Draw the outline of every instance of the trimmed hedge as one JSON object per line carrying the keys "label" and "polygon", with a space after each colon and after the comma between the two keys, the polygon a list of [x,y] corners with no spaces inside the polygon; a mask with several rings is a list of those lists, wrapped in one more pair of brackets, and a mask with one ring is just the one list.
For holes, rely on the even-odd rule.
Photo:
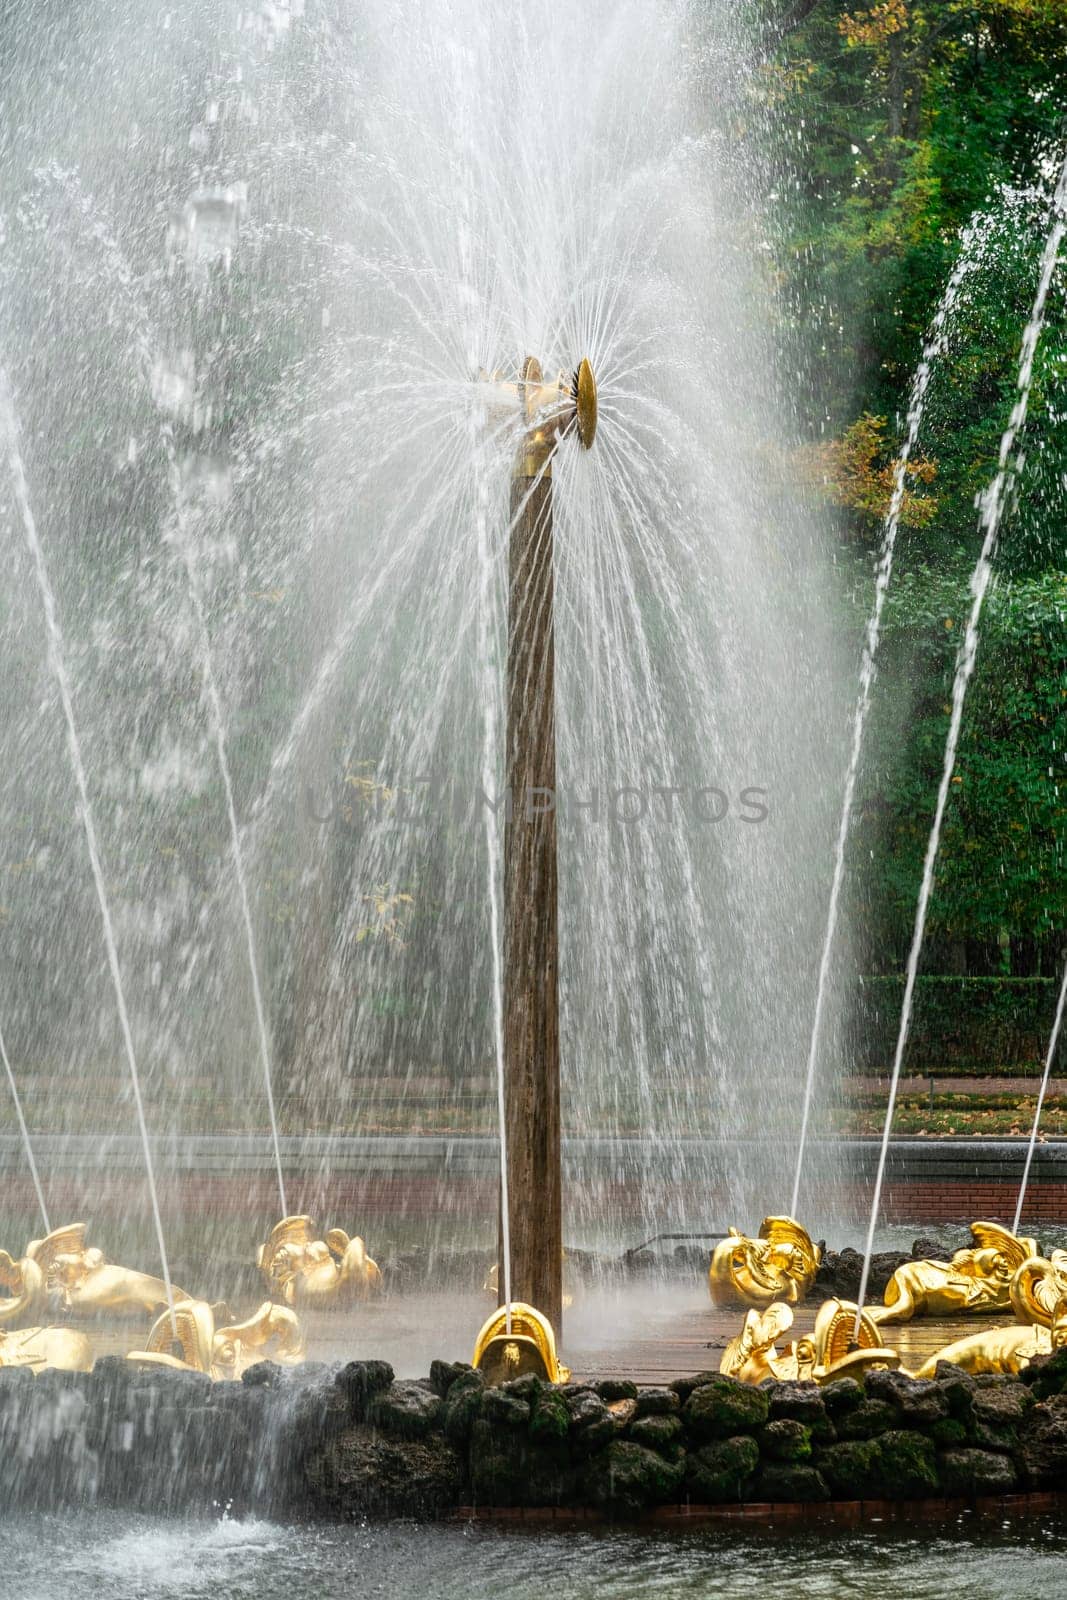
{"label": "trimmed hedge", "polygon": [[[1022,1067],[1040,1071],[1047,1048],[1056,1006],[1059,981],[1051,978],[1010,978],[927,976],[918,979],[909,1043],[904,1065],[904,1072],[991,1074]],[[853,1022],[851,1064],[856,1073],[881,1073],[890,1071],[897,1038],[904,988],[902,975],[861,979]]]}

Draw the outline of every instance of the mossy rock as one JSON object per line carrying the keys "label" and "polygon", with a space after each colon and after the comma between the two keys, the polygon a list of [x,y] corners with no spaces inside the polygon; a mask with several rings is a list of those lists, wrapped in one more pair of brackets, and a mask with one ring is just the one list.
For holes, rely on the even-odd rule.
{"label": "mossy rock", "polygon": [[1017,1488],[1018,1476],[1016,1468],[1009,1456],[985,1450],[969,1448],[958,1448],[945,1451],[939,1458],[939,1471],[942,1488],[946,1495],[968,1497],[1011,1493]]}
{"label": "mossy rock", "polygon": [[769,1421],[758,1435],[761,1454],[771,1460],[791,1462],[803,1462],[809,1460],[812,1454],[812,1430],[799,1420],[787,1416]]}
{"label": "mossy rock", "polygon": [[748,1498],[759,1463],[759,1448],[754,1438],[742,1435],[709,1443],[689,1453],[686,1462],[686,1486],[691,1501],[700,1504],[730,1503]]}
{"label": "mossy rock", "polygon": [[891,1430],[878,1438],[882,1497],[889,1499],[905,1499],[937,1494],[939,1490],[936,1450],[932,1440],[917,1431]]}
{"label": "mossy rock", "polygon": [[666,1453],[672,1459],[676,1459],[676,1453],[683,1436],[683,1424],[677,1415],[654,1414],[638,1417],[630,1426],[629,1437],[644,1447]]}
{"label": "mossy rock", "polygon": [[594,1392],[604,1401],[609,1403],[621,1400],[636,1400],[638,1396],[638,1387],[632,1380],[618,1379],[603,1379],[593,1384]]}
{"label": "mossy rock", "polygon": [[531,1407],[529,1402],[498,1387],[488,1387],[485,1392],[481,1408],[482,1413],[493,1426],[524,1428],[529,1424],[531,1417]]}
{"label": "mossy rock", "polygon": [[581,1478],[582,1487],[589,1501],[613,1517],[624,1520],[634,1518],[647,1508],[677,1499],[685,1477],[684,1464],[667,1462],[661,1455],[630,1440],[617,1440],[587,1462]]}
{"label": "mossy rock", "polygon": [[675,1416],[679,1413],[681,1403],[676,1392],[668,1387],[649,1387],[639,1388],[636,1399],[636,1418],[641,1418],[660,1415]]}
{"label": "mossy rock", "polygon": [[680,1404],[684,1407],[694,1390],[717,1380],[722,1375],[717,1371],[708,1370],[686,1377],[673,1380],[666,1386],[679,1397]]}
{"label": "mossy rock", "polygon": [[859,1441],[872,1439],[890,1430],[897,1419],[896,1409],[889,1403],[880,1399],[864,1398],[858,1406],[837,1417],[835,1424],[838,1439],[842,1441]]}
{"label": "mossy rock", "polygon": [[759,1500],[771,1502],[824,1502],[830,1498],[829,1488],[819,1469],[808,1465],[793,1463],[768,1461],[763,1463],[756,1483],[755,1494]]}
{"label": "mossy rock", "polygon": [[438,1395],[418,1382],[401,1380],[393,1383],[388,1389],[374,1395],[367,1407],[367,1420],[385,1433],[408,1439],[422,1438],[437,1429],[442,1419],[443,1403]]}
{"label": "mossy rock", "polygon": [[829,1416],[834,1419],[854,1410],[864,1401],[865,1393],[860,1383],[854,1378],[846,1376],[833,1380],[822,1387],[822,1395],[824,1406]]}
{"label": "mossy rock", "polygon": [[897,1370],[868,1372],[866,1383],[867,1393],[870,1398],[883,1400],[894,1406],[901,1422],[908,1428],[926,1428],[949,1414],[949,1399],[943,1387],[934,1379],[918,1379]]}
{"label": "mossy rock", "polygon": [[435,1391],[442,1399],[446,1399],[453,1384],[460,1378],[467,1378],[476,1371],[469,1363],[459,1362],[449,1362],[435,1358],[430,1365],[430,1381]]}
{"label": "mossy rock", "polygon": [[759,1429],[767,1421],[769,1408],[768,1395],[762,1390],[718,1374],[714,1379],[693,1390],[684,1406],[683,1419],[688,1434],[697,1441],[732,1437],[742,1432]]}
{"label": "mossy rock", "polygon": [[954,1416],[949,1416],[939,1420],[926,1430],[928,1437],[940,1448],[950,1448],[967,1444],[970,1440],[972,1431],[965,1422]]}
{"label": "mossy rock", "polygon": [[518,1431],[495,1428],[484,1418],[477,1418],[470,1428],[468,1459],[470,1482],[476,1502],[501,1506],[522,1504],[527,1481],[527,1463],[528,1451],[523,1434]]}
{"label": "mossy rock", "polygon": [[880,1497],[882,1490],[881,1459],[878,1441],[869,1439],[840,1442],[819,1451],[816,1464],[833,1491],[839,1497],[855,1499]]}
{"label": "mossy rock", "polygon": [[1037,1401],[1067,1392],[1067,1348],[1063,1348],[1047,1356],[1040,1356],[1033,1358],[1021,1376],[1022,1383],[1028,1387]]}
{"label": "mossy rock", "polygon": [[973,1435],[975,1444],[982,1449],[1011,1451],[1016,1446],[1021,1428],[1035,1403],[1034,1394],[1018,1381],[1008,1381],[998,1385],[976,1388],[973,1397]]}
{"label": "mossy rock", "polygon": [[451,1384],[442,1412],[444,1433],[453,1443],[464,1444],[469,1439],[472,1425],[482,1414],[483,1405],[487,1392],[480,1374],[473,1373],[457,1377]]}
{"label": "mossy rock", "polygon": [[571,1415],[562,1394],[555,1389],[542,1389],[530,1411],[529,1430],[531,1441],[542,1447],[560,1449],[565,1446],[571,1426]]}

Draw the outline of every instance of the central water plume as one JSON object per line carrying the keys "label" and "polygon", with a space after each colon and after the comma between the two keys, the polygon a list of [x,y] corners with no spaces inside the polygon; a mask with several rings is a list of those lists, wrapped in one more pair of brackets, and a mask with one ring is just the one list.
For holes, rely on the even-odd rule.
{"label": "central water plume", "polygon": [[[301,17],[192,3],[160,20],[149,0],[108,0],[75,37],[46,33],[57,62],[89,52],[95,92],[59,106],[19,105],[3,308],[63,552],[55,583],[79,598],[74,668],[108,795],[109,858],[125,860],[121,937],[143,960],[134,1004],[155,1053],[149,1078],[174,1130],[263,1126],[261,1040],[272,1038],[282,1131],[493,1133],[499,961],[494,893],[501,788],[505,545],[515,424],[492,416],[480,370],[513,378],[530,350],[554,373],[588,352],[600,383],[600,431],[593,456],[563,450],[554,468],[564,1136],[608,1140],[598,1161],[574,1156],[567,1181],[568,1237],[589,1240],[722,1223],[712,1188],[747,1213],[781,1183],[772,1136],[787,1134],[796,1100],[817,926],[812,885],[830,857],[833,803],[820,778],[841,737],[823,551],[794,497],[795,464],[776,420],[763,277],[767,223],[750,200],[753,155],[736,130],[748,63],[728,7],[587,1],[543,24],[496,0],[308,6]],[[232,785],[218,778],[188,679],[202,657],[187,585],[168,570],[176,473],[194,511],[195,581],[227,723]],[[73,174],[95,215],[106,215],[152,329],[153,391],[91,222],[62,201],[45,164]],[[91,975],[78,955],[63,970],[72,1015],[95,1012]],[[58,1039],[20,1007],[20,1058],[50,1059]],[[250,931],[262,976],[263,1030],[245,1005]],[[229,864],[230,821],[240,816],[248,914]],[[417,1223],[433,1236],[458,1225],[444,1214]],[[174,449],[159,448],[162,407]]]}

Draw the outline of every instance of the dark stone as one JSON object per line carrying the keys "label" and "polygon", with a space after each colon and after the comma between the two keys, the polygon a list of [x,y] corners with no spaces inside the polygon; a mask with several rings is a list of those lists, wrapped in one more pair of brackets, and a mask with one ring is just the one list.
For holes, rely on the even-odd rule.
{"label": "dark stone", "polygon": [[866,1388],[869,1397],[883,1400],[895,1406],[900,1419],[909,1428],[926,1428],[949,1413],[949,1399],[943,1388],[933,1379],[915,1379],[902,1372],[882,1370],[867,1373]]}
{"label": "dark stone", "polygon": [[973,1408],[973,1399],[976,1387],[974,1378],[961,1368],[949,1362],[939,1361],[936,1365],[934,1379],[946,1397],[950,1416],[966,1423],[971,1419]]}
{"label": "dark stone", "polygon": [[618,1424],[603,1401],[589,1390],[572,1396],[564,1396],[571,1419],[571,1450],[577,1457],[584,1458],[603,1448],[618,1435]]}
{"label": "dark stone", "polygon": [[526,1401],[532,1405],[545,1386],[544,1380],[539,1377],[534,1373],[528,1373],[495,1387],[516,1398]]}
{"label": "dark stone", "polygon": [[848,1499],[876,1498],[881,1494],[881,1462],[879,1445],[876,1440],[866,1439],[838,1443],[818,1452],[817,1466],[835,1494]]}
{"label": "dark stone", "polygon": [[476,1501],[492,1505],[518,1505],[523,1503],[528,1487],[527,1458],[529,1454],[523,1435],[516,1430],[495,1428],[486,1418],[477,1418],[471,1426],[468,1458],[470,1479]]}
{"label": "dark stone", "polygon": [[811,1429],[801,1422],[792,1417],[781,1417],[768,1422],[758,1435],[761,1454],[772,1460],[791,1462],[801,1462],[809,1460],[812,1454]]}
{"label": "dark stone", "polygon": [[1016,1458],[1029,1485],[1038,1488],[1062,1488],[1067,1481],[1067,1394],[1058,1394],[1036,1404],[1030,1415],[1024,1436],[1019,1445]]}
{"label": "dark stone", "polygon": [[434,1516],[459,1504],[464,1477],[461,1459],[451,1444],[439,1434],[418,1440],[386,1438],[363,1424],[347,1428],[307,1462],[306,1475],[312,1503],[316,1508],[349,1519],[367,1516]]}
{"label": "dark stone", "polygon": [[687,1431],[696,1440],[731,1437],[743,1431],[758,1429],[767,1420],[769,1405],[767,1392],[722,1375],[717,1375],[714,1379],[693,1390],[684,1406],[683,1418]]}
{"label": "dark stone", "polygon": [[1061,1348],[1050,1355],[1033,1357],[1021,1376],[1022,1382],[1030,1388],[1036,1399],[1042,1400],[1067,1391],[1067,1348]]}
{"label": "dark stone", "polygon": [[905,1499],[937,1494],[939,1487],[936,1451],[933,1442],[917,1431],[894,1430],[883,1434],[878,1440],[881,1497],[889,1499]]}
{"label": "dark stone", "polygon": [[481,1374],[472,1370],[468,1373],[463,1373],[456,1377],[450,1386],[443,1413],[443,1429],[448,1438],[458,1444],[464,1444],[469,1437],[472,1425],[482,1412],[485,1397],[488,1393]]}
{"label": "dark stone", "polygon": [[974,1442],[982,1449],[1012,1451],[1017,1443],[1020,1428],[1035,1404],[1034,1397],[1030,1390],[1016,1381],[1010,1381],[1002,1386],[976,1388],[973,1397],[973,1424]]}
{"label": "dark stone", "polygon": [[544,1388],[533,1403],[530,1419],[529,1430],[531,1441],[541,1447],[558,1449],[564,1445],[569,1433],[571,1422],[570,1412],[561,1392],[555,1388]]}
{"label": "dark stone", "polygon": [[810,1425],[819,1423],[827,1416],[823,1390],[814,1382],[787,1381],[768,1384],[765,1389],[769,1402],[769,1417],[772,1421],[782,1418],[790,1418]]}
{"label": "dark stone", "polygon": [[939,1458],[939,1471],[942,1488],[947,1496],[996,1495],[1010,1493],[1016,1489],[1018,1476],[1014,1464],[1008,1456],[979,1449],[958,1448],[945,1451]]}
{"label": "dark stone", "polygon": [[751,1436],[738,1436],[713,1442],[689,1453],[686,1462],[686,1485],[690,1500],[698,1504],[712,1504],[736,1502],[748,1497],[759,1462],[759,1446]]}
{"label": "dark stone", "polygon": [[265,1359],[250,1366],[241,1375],[241,1383],[250,1388],[279,1388],[286,1380],[286,1370],[279,1364]]}
{"label": "dark stone", "polygon": [[683,1426],[680,1417],[658,1414],[654,1414],[637,1418],[630,1426],[629,1437],[643,1446],[667,1454],[669,1458],[675,1459],[677,1450],[683,1436]]}
{"label": "dark stone", "polygon": [[436,1393],[443,1399],[447,1399],[450,1389],[458,1378],[469,1375],[476,1370],[470,1364],[462,1362],[447,1362],[436,1358],[430,1364],[430,1381]]}
{"label": "dark stone", "polygon": [[619,1379],[606,1379],[596,1382],[593,1386],[594,1392],[604,1401],[608,1403],[621,1400],[636,1400],[638,1395],[637,1385],[629,1380]]}
{"label": "dark stone", "polygon": [[680,1409],[680,1401],[677,1393],[667,1387],[645,1387],[639,1389],[636,1398],[636,1418],[642,1418],[657,1415],[676,1415]]}
{"label": "dark stone", "polygon": [[526,1427],[530,1420],[531,1410],[530,1403],[498,1388],[487,1388],[481,1401],[481,1412],[492,1425],[519,1427]]}
{"label": "dark stone", "polygon": [[650,1506],[662,1504],[678,1497],[685,1475],[684,1464],[666,1461],[661,1455],[630,1440],[615,1440],[603,1451],[588,1461],[582,1476],[582,1487],[590,1502],[615,1518],[631,1519]]}
{"label": "dark stone", "polygon": [[444,1405],[437,1394],[415,1381],[400,1380],[394,1382],[388,1389],[375,1393],[367,1408],[367,1420],[386,1433],[409,1439],[422,1438],[439,1426]]}
{"label": "dark stone", "polygon": [[833,1380],[822,1387],[821,1392],[825,1409],[832,1418],[836,1418],[847,1412],[855,1410],[864,1400],[864,1390],[857,1380],[847,1376]]}
{"label": "dark stone", "polygon": [[721,1375],[716,1371],[704,1371],[692,1376],[673,1380],[666,1386],[678,1395],[680,1403],[683,1407],[695,1389],[714,1381]]}
{"label": "dark stone", "polygon": [[928,1437],[940,1448],[948,1448],[965,1444],[971,1439],[972,1430],[964,1421],[956,1417],[950,1416],[939,1420],[926,1430]]}
{"label": "dark stone", "polygon": [[811,1466],[780,1462],[765,1462],[761,1468],[754,1492],[759,1499],[771,1502],[822,1502],[830,1499],[830,1492],[826,1482],[819,1470]]}
{"label": "dark stone", "polygon": [[335,1376],[336,1387],[346,1398],[352,1418],[357,1421],[364,1420],[369,1402],[374,1395],[389,1388],[394,1380],[394,1371],[387,1362],[375,1360],[349,1362]]}
{"label": "dark stone", "polygon": [[897,1418],[896,1407],[881,1399],[864,1399],[858,1406],[837,1418],[835,1424],[838,1438],[843,1441],[861,1441],[871,1439],[888,1431],[894,1424]]}

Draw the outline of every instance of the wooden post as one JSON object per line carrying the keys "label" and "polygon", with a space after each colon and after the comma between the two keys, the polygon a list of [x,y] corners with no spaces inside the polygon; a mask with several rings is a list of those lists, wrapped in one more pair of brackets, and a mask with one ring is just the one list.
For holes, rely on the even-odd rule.
{"label": "wooden post", "polygon": [[[562,1239],[555,717],[554,712],[554,608],[552,481],[546,461],[523,457],[512,481],[509,574],[507,690],[507,779],[510,802],[505,831],[504,872],[504,1028],[505,1104],[508,1151],[512,1299],[530,1304],[547,1317],[559,1339],[562,1319]],[[504,1277],[501,1265],[498,1290],[504,1299]]]}

